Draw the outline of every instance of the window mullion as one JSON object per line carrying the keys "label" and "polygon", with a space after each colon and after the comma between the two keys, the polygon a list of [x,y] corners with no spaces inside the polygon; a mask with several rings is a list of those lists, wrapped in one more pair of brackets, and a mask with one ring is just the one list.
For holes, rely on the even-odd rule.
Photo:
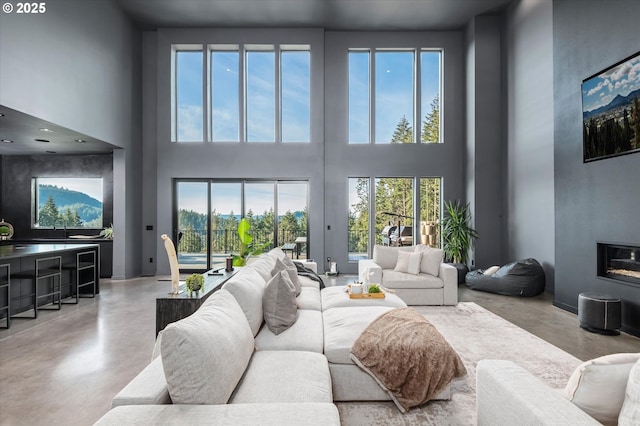
{"label": "window mullion", "polygon": [[202,120],[203,125],[202,134],[202,141],[204,142],[208,141],[208,124],[207,126],[208,119],[207,115],[209,109],[207,103],[208,96],[207,92],[208,72],[208,62],[206,59],[207,56],[206,51],[206,45],[200,45],[200,48],[203,74],[202,72],[202,88],[203,88],[201,96],[202,96]]}
{"label": "window mullion", "polygon": [[238,70],[239,80],[238,89],[239,103],[238,101],[239,115],[239,142],[241,143],[246,142],[246,131],[247,127],[246,118],[246,70],[245,66],[246,52],[244,45],[239,46]]}
{"label": "window mullion", "polygon": [[421,134],[422,130],[421,122],[422,120],[421,101],[422,103],[421,94],[421,58],[420,51],[416,49],[414,52],[414,123],[414,143],[421,143],[422,138]]}
{"label": "window mullion", "polygon": [[369,125],[370,126],[369,133],[370,134],[369,141],[370,145],[375,143],[375,50],[369,50],[369,62],[370,60],[369,69],[370,73],[369,74]]}
{"label": "window mullion", "polygon": [[275,100],[274,98],[275,106],[275,118],[274,116],[275,124],[275,143],[282,142],[282,134],[281,111],[282,104],[281,87],[281,76],[282,74],[280,57],[281,53],[280,46],[275,44],[274,51],[275,56],[274,61],[275,71],[274,75]]}

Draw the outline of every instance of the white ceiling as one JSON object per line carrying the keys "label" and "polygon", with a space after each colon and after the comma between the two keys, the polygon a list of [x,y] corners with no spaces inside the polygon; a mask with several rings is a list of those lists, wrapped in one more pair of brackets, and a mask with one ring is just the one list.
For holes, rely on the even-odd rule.
{"label": "white ceiling", "polygon": [[449,30],[463,28],[473,16],[496,12],[512,0],[117,0],[124,10],[143,28],[171,27],[274,28],[323,28],[328,30],[375,31],[404,30]]}
{"label": "white ceiling", "polygon": [[[115,0],[140,28],[148,30],[163,27],[267,28],[323,28],[327,30],[358,31],[403,31],[458,30],[465,27],[473,16],[500,12],[511,0]],[[115,147],[106,143],[0,105],[0,111],[6,115],[0,118],[0,139],[12,140],[13,144],[0,142],[0,155],[10,155],[41,154],[50,151],[59,154],[82,154],[111,152]],[[39,128],[49,128],[55,131],[49,133],[41,132]],[[84,139],[87,143],[76,143],[75,139]],[[50,142],[36,142],[35,139],[46,139]]]}

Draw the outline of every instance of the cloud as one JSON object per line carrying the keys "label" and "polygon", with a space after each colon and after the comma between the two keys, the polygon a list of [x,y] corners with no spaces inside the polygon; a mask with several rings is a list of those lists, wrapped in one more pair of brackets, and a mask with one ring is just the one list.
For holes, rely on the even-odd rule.
{"label": "cloud", "polygon": [[593,88],[587,92],[587,96],[590,96],[600,91],[601,90],[606,87],[609,91],[613,90],[613,86],[611,82],[607,79],[604,79],[598,83],[596,87]]}
{"label": "cloud", "polygon": [[614,81],[617,81],[627,76],[632,67],[628,61],[616,67],[609,70],[602,74],[602,77],[609,78]]}
{"label": "cloud", "polygon": [[203,112],[201,106],[191,105],[179,105],[178,109],[177,126],[177,141],[182,142],[194,142],[203,141]]}

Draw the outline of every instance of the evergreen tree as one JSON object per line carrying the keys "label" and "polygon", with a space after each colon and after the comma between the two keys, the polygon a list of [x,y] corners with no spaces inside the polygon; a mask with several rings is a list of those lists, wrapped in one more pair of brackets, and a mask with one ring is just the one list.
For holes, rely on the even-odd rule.
{"label": "evergreen tree", "polygon": [[392,136],[391,142],[392,144],[405,143],[413,143],[413,130],[405,116],[404,115],[400,121],[397,125],[395,130]]}
{"label": "evergreen tree", "polygon": [[39,210],[38,219],[38,223],[40,227],[55,227],[59,216],[59,213],[52,195],[49,195],[46,202],[43,207]]}
{"label": "evergreen tree", "polygon": [[633,131],[633,138],[632,149],[640,149],[640,104],[637,96],[635,96],[633,102],[631,118],[631,124]]}
{"label": "evergreen tree", "polygon": [[421,135],[422,143],[440,143],[440,109],[439,94],[433,100],[430,106],[431,110],[425,117],[423,124],[422,131]]}

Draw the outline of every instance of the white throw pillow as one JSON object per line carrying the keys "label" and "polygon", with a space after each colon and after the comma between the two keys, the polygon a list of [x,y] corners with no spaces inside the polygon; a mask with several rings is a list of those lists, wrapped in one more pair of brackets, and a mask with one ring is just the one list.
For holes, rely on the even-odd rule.
{"label": "white throw pillow", "polygon": [[301,291],[301,286],[298,275],[297,271],[297,267],[291,262],[289,267],[284,259],[276,259],[275,266],[272,272],[272,276],[274,276],[278,273],[284,270],[289,274],[289,277],[295,288],[296,296],[300,295]]}
{"label": "white throw pillow", "polygon": [[564,391],[564,396],[588,414],[605,425],[616,425],[625,397],[625,392],[630,371],[640,357],[640,353],[622,353],[604,356],[587,361],[578,366],[570,378]]}
{"label": "white throw pillow", "polygon": [[500,268],[500,266],[492,266],[484,270],[483,275],[487,276],[491,276],[495,274]]}
{"label": "white throw pillow", "polygon": [[228,291],[221,289],[210,296],[195,313],[179,321],[167,325],[162,335],[161,346],[162,363],[169,393],[173,404],[192,404],[209,405],[226,404],[235,388],[244,374],[254,350],[254,339],[246,318],[236,299]]}
{"label": "white throw pillow", "polygon": [[398,259],[396,265],[394,269],[396,271],[417,275],[420,271],[421,257],[422,253],[413,253],[402,251],[398,251]]}
{"label": "white throw pillow", "polygon": [[373,259],[375,263],[383,269],[393,269],[397,263],[398,255],[398,249],[394,247],[390,247],[378,245],[375,245],[373,252]]}
{"label": "white throw pillow", "polygon": [[625,426],[640,425],[640,359],[634,365],[630,371],[626,389],[625,397],[618,421],[619,426]]}
{"label": "white throw pillow", "polygon": [[297,306],[295,288],[288,275],[287,271],[283,270],[275,274],[266,286],[263,298],[263,304],[264,318],[267,326],[276,336],[286,330],[294,324],[297,318]]}
{"label": "white throw pillow", "polygon": [[416,246],[416,252],[422,252],[421,264],[420,269],[422,273],[426,273],[435,276],[439,276],[440,266],[443,260],[444,254],[444,250],[436,248],[421,244]]}

